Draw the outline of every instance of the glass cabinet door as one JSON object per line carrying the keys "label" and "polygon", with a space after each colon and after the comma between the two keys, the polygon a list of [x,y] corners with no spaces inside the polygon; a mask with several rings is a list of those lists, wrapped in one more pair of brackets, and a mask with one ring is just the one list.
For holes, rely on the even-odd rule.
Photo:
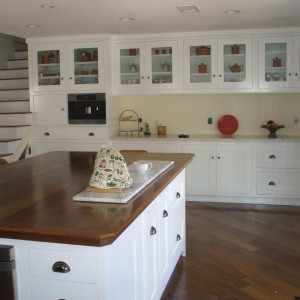
{"label": "glass cabinet door", "polygon": [[252,39],[238,39],[220,39],[218,42],[219,53],[218,66],[219,64],[218,85],[220,87],[229,88],[252,88]]}
{"label": "glass cabinet door", "polygon": [[178,71],[177,42],[170,41],[168,42],[150,42],[146,44],[147,48],[147,67],[148,65],[147,74],[147,87],[151,89],[174,89],[178,88]]}
{"label": "glass cabinet door", "polygon": [[172,65],[172,47],[151,47],[151,62],[152,84],[160,84],[171,83],[173,82]]}
{"label": "glass cabinet door", "polygon": [[71,60],[69,63],[70,65],[69,71],[70,87],[72,89],[89,89],[93,87],[97,88],[103,84],[103,77],[104,71],[102,67],[102,62],[103,48],[101,43],[93,42],[87,43],[73,43],[69,45],[69,52]]}
{"label": "glass cabinet door", "polygon": [[134,85],[138,86],[141,85],[141,75],[140,71],[141,61],[141,49],[139,48],[120,48],[118,54],[120,58],[119,72],[120,76],[120,84],[124,86],[130,85]]}
{"label": "glass cabinet door", "polygon": [[53,90],[62,88],[64,85],[64,76],[62,73],[61,64],[61,60],[62,50],[59,48],[55,48],[49,49],[45,48],[41,48],[35,52],[36,58],[34,66],[35,67],[34,84],[34,89],[39,91],[46,90]]}
{"label": "glass cabinet door", "polygon": [[260,38],[259,43],[259,53],[260,57],[259,66],[260,67],[259,74],[259,86],[267,88],[270,87],[288,87],[292,85],[292,68],[290,65],[292,60],[291,53],[292,55],[291,48],[292,40],[288,37],[279,38],[276,37],[272,38]]}
{"label": "glass cabinet door", "polygon": [[186,41],[184,50],[185,58],[184,66],[185,70],[185,86],[191,88],[209,88],[216,87],[217,81],[217,66],[216,62],[217,56],[217,46],[216,48],[217,42],[214,40],[202,40],[198,41]]}

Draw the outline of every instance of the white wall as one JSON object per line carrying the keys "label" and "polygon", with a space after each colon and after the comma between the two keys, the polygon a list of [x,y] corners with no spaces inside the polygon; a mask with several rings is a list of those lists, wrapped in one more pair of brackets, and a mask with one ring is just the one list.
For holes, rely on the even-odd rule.
{"label": "white wall", "polygon": [[12,56],[13,54],[14,48],[13,42],[15,37],[3,34],[0,33],[0,69],[8,67],[7,66],[7,60],[13,58]]}
{"label": "white wall", "polygon": [[[120,105],[120,111],[115,114],[120,114],[123,110],[130,109],[134,110],[143,118],[143,122],[148,122],[150,126],[150,130],[154,135],[156,132],[156,120],[167,126],[167,133],[172,134],[184,133],[189,134],[218,134],[217,122],[220,117],[225,114],[232,114],[239,120],[239,128],[236,134],[249,134],[260,135],[267,134],[265,129],[259,127],[271,119],[287,127],[279,131],[278,135],[300,135],[300,95],[298,92],[297,94],[213,94],[205,95],[201,94],[197,95],[156,95],[134,96],[114,96]],[[210,115],[213,119],[213,125],[207,125],[207,119]],[[299,118],[298,124],[293,122],[295,115]]]}

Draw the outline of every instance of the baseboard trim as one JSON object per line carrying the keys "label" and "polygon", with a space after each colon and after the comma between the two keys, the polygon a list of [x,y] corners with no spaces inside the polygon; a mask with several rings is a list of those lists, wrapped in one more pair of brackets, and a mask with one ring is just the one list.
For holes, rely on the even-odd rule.
{"label": "baseboard trim", "polygon": [[186,197],[186,201],[197,202],[215,202],[230,203],[261,204],[283,205],[291,205],[300,206],[300,199],[298,198],[275,198],[250,197],[240,196],[236,197],[230,196],[202,196],[188,195],[187,193]]}

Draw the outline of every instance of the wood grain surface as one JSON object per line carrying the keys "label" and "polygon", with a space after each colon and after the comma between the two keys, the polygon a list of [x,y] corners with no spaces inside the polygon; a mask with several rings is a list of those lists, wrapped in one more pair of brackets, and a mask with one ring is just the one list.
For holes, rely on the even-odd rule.
{"label": "wood grain surface", "polygon": [[0,238],[7,238],[95,246],[100,246],[111,244],[143,211],[192,159],[193,154],[157,153],[125,153],[124,157],[128,165],[138,159],[161,160],[174,160],[174,166],[156,179],[126,204],[95,203],[77,202],[73,201],[73,196],[86,189],[93,170],[96,153],[86,152],[52,152],[12,163],[0,168]]}

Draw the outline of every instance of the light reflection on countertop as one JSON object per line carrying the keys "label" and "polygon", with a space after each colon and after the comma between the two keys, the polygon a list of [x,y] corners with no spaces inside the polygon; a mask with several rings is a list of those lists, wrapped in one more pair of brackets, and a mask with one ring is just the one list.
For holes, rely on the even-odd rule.
{"label": "light reflection on countertop", "polygon": [[175,142],[189,142],[193,141],[198,142],[207,141],[214,142],[227,141],[259,142],[300,142],[300,135],[281,135],[279,134],[277,138],[270,138],[266,135],[233,135],[229,136],[218,134],[204,135],[206,134],[189,134],[189,138],[179,138],[177,134],[168,134],[164,136],[151,135],[149,136],[142,135],[138,136],[137,135],[131,136],[117,136],[109,138],[112,141],[139,141],[143,140],[144,142],[148,141]]}

